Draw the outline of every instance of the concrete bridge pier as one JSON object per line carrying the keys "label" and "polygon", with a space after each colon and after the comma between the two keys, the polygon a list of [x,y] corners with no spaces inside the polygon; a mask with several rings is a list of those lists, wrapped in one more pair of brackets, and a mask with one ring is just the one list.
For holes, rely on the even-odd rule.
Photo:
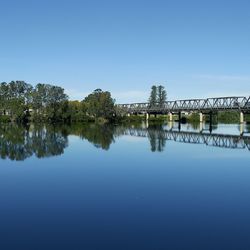
{"label": "concrete bridge pier", "polygon": [[203,131],[203,123],[201,121],[199,127],[199,132],[202,133]]}
{"label": "concrete bridge pier", "polygon": [[244,114],[241,110],[240,115],[240,123],[244,123]]}
{"label": "concrete bridge pier", "polygon": [[171,112],[167,115],[169,116],[169,121],[172,122],[173,122],[173,114]]}
{"label": "concrete bridge pier", "polygon": [[199,132],[202,133],[203,129],[203,114],[201,111],[199,114],[199,119],[200,123],[199,128]]}
{"label": "concrete bridge pier", "polygon": [[240,126],[240,135],[243,136],[244,132],[244,123],[241,123]]}
{"label": "concrete bridge pier", "polygon": [[203,123],[203,113],[201,112],[200,111],[199,116],[200,123]]}
{"label": "concrete bridge pier", "polygon": [[149,117],[149,113],[146,113],[145,116],[146,121],[148,121]]}

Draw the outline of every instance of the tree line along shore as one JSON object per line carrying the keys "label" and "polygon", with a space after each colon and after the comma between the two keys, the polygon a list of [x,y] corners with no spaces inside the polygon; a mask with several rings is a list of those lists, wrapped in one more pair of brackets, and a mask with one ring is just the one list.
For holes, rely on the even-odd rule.
{"label": "tree line along shore", "polygon": [[93,121],[98,119],[113,120],[115,116],[115,100],[111,97],[111,93],[107,91],[102,91],[100,88],[95,90],[81,101],[70,101],[63,88],[53,85],[40,83],[33,87],[33,86],[23,81],[12,81],[9,83],[4,82],[0,83],[0,120],[8,122],[10,121],[21,122],[33,121],[56,122],[79,121]]}
{"label": "tree line along shore", "polygon": [[[105,122],[132,122],[141,121],[146,118],[142,115],[132,115],[128,117],[117,108],[115,104],[115,99],[113,99],[109,91],[104,91],[100,89],[96,89],[81,101],[70,101],[68,96],[65,94],[64,89],[59,86],[39,83],[35,86],[33,86],[23,81],[12,81],[8,83],[4,82],[0,83],[0,122],[88,122],[92,121]],[[153,85],[149,97],[149,105],[162,104],[167,100],[167,92],[163,86],[157,86]],[[238,114],[235,112],[220,112],[216,117],[215,121],[230,122],[238,122]],[[193,113],[193,114],[184,116],[182,120],[191,122],[197,122],[199,119],[197,114]],[[149,121],[165,121],[168,119],[167,115],[158,115],[149,117]],[[250,121],[249,117],[245,118]]]}

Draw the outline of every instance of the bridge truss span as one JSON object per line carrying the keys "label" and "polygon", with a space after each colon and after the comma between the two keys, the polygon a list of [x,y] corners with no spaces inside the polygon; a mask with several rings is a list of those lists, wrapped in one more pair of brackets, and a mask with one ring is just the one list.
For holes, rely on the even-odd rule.
{"label": "bridge truss span", "polygon": [[234,110],[246,113],[250,113],[250,97],[238,96],[231,97],[224,97],[201,99],[188,99],[184,100],[168,101],[163,104],[156,103],[155,105],[151,105],[148,103],[142,103],[122,104],[118,104],[117,107],[126,112],[131,113],[168,113],[191,112],[200,112],[207,113],[205,112],[227,111]]}

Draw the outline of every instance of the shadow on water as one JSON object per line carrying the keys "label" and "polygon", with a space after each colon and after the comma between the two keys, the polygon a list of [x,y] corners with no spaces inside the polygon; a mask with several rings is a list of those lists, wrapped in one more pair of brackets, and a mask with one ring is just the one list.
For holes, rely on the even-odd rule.
{"label": "shadow on water", "polygon": [[[150,144],[150,150],[153,152],[163,152],[167,141],[173,141],[181,143],[198,144],[203,144],[209,146],[236,149],[250,149],[250,136],[235,135],[210,133],[205,131],[201,133],[196,125],[187,124],[188,131],[181,131],[177,130],[173,127],[169,128],[162,124],[153,124],[149,125],[143,124],[117,126],[105,124],[101,125],[91,123],[89,124],[53,125],[41,125],[33,124],[26,126],[15,124],[0,124],[0,154],[2,159],[6,159],[22,161],[32,156],[40,158],[55,156],[63,154],[65,149],[68,145],[68,135],[74,135],[93,144],[97,148],[105,150],[109,150],[111,144],[115,142],[115,139],[123,135],[147,138]],[[250,129],[250,125],[246,123],[245,132],[249,133]]]}

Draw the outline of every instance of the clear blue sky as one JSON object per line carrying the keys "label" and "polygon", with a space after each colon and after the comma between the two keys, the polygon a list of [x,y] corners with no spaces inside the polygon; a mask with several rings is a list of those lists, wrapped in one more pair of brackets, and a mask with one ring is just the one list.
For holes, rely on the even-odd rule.
{"label": "clear blue sky", "polygon": [[0,81],[23,80],[34,85],[39,82],[63,86],[72,99],[81,99],[94,89],[99,88],[111,91],[118,102],[146,101],[152,84],[162,84],[167,88],[169,99],[213,96],[236,95],[250,95],[250,0],[244,0],[203,0],[196,1],[192,0],[139,1],[133,0],[121,1],[117,0],[93,1],[57,0],[30,1],[0,0]]}

